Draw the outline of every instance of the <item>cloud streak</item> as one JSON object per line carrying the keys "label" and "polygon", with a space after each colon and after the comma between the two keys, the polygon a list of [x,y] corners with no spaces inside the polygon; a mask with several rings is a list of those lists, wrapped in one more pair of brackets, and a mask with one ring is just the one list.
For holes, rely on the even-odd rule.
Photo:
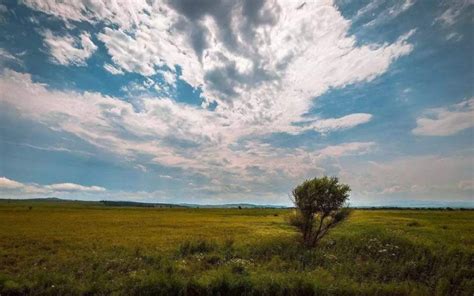
{"label": "cloud streak", "polygon": [[430,109],[426,110],[422,116],[418,117],[416,121],[417,125],[415,129],[411,132],[416,135],[427,136],[446,136],[453,135],[463,130],[474,127],[474,98],[471,98],[460,103],[452,105],[448,107]]}
{"label": "cloud streak", "polygon": [[10,194],[17,195],[43,194],[47,194],[62,193],[66,192],[69,193],[94,193],[105,192],[106,190],[105,188],[98,186],[84,186],[79,184],[71,183],[62,183],[47,185],[41,185],[33,183],[29,184],[22,183],[14,180],[9,179],[5,177],[0,177],[0,192],[6,195]]}
{"label": "cloud streak", "polygon": [[[129,103],[116,98],[101,95],[97,93],[49,90],[45,85],[33,82],[28,74],[6,70],[0,77],[0,87],[6,91],[1,101],[14,107],[21,116],[38,121],[54,130],[70,133],[104,150],[133,159],[137,153],[147,155],[155,162],[167,166],[194,170],[201,173],[207,173],[212,168],[222,171],[238,174],[244,172],[246,164],[257,163],[270,170],[275,170],[270,163],[275,163],[276,159],[265,158],[265,153],[255,154],[253,143],[258,143],[257,137],[279,129],[266,130],[261,126],[246,125],[232,120],[231,116],[179,103],[169,99],[145,98],[141,100],[142,109],[137,110]],[[288,131],[296,132],[313,129],[323,132],[331,132],[352,127],[368,121],[372,116],[366,114],[355,114],[339,118],[325,119],[314,119],[305,127],[292,127]],[[242,146],[235,146],[235,143],[244,138],[256,138]],[[283,152],[277,149],[267,150],[277,154],[291,154],[291,151]],[[188,146],[175,145],[180,142],[187,142]],[[256,144],[262,149],[266,149],[265,145]]]}

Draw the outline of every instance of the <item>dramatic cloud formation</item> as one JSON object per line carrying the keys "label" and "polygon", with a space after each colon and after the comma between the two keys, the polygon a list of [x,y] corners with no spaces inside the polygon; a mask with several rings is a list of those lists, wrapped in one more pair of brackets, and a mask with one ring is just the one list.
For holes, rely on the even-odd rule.
{"label": "dramatic cloud formation", "polygon": [[429,109],[424,112],[424,115],[416,120],[417,126],[412,132],[417,135],[434,136],[445,136],[452,135],[466,129],[474,126],[474,98],[462,102],[445,108],[439,108]]}
{"label": "dramatic cloud formation", "polygon": [[106,5],[98,1],[89,6],[77,1],[62,3],[37,1],[26,1],[32,7],[69,20],[101,21],[115,26],[106,28],[97,36],[105,45],[115,65],[105,65],[110,73],[135,72],[147,76],[157,74],[159,68],[174,72],[177,65],[182,69],[181,78],[193,86],[203,88],[204,107],[213,102],[218,102],[215,112],[227,117],[227,121],[253,125],[278,127],[285,132],[294,131],[290,123],[302,120],[301,116],[311,107],[312,100],[332,87],[339,87],[352,83],[371,80],[385,72],[393,60],[410,52],[413,47],[407,41],[413,30],[402,36],[393,44],[372,44],[357,46],[355,38],[348,34],[350,22],[344,19],[330,0],[307,4],[300,8],[292,3],[223,1],[215,4],[178,2],[168,5],[164,3],[139,1],[126,5]]}
{"label": "dramatic cloud formation", "polygon": [[[93,93],[66,92],[49,90],[42,84],[32,82],[29,75],[7,70],[0,77],[0,88],[6,91],[0,101],[13,105],[21,116],[35,120],[55,130],[68,132],[100,148],[133,159],[137,153],[150,156],[153,162],[168,166],[193,169],[207,175],[219,176],[221,171],[237,174],[244,174],[247,167],[251,166],[274,172],[280,170],[291,175],[304,173],[308,170],[315,168],[315,163],[307,159],[317,159],[325,155],[328,148],[321,153],[317,151],[309,151],[274,148],[259,143],[256,139],[247,141],[242,145],[236,145],[240,138],[260,134],[257,128],[234,123],[226,115],[200,108],[177,103],[169,99],[145,98],[141,100],[142,109],[138,111],[129,103],[115,98]],[[353,114],[342,118],[324,119],[312,119],[308,126],[292,127],[293,131],[304,130],[308,128],[326,132],[353,127],[369,120],[371,116],[367,114]],[[339,155],[367,148],[373,144],[354,143],[338,146]],[[185,141],[194,144],[189,147],[174,146],[174,141]]]}
{"label": "dramatic cloud formation", "polygon": [[[464,10],[470,6],[470,0],[436,4],[428,12],[422,1],[410,0],[395,2],[377,0],[366,4],[344,1],[235,1],[63,0],[24,0],[17,4],[7,3],[2,13],[7,24],[0,53],[1,123],[19,127],[18,132],[3,128],[1,144],[10,155],[22,149],[49,156],[29,179],[39,184],[24,184],[7,178],[22,172],[21,156],[11,157],[0,181],[5,190],[43,194],[51,192],[83,192],[106,198],[113,194],[126,198],[191,199],[211,202],[248,200],[287,203],[287,194],[292,186],[306,178],[323,174],[340,175],[354,186],[353,196],[392,196],[399,193],[422,192],[429,182],[417,175],[425,172],[414,168],[410,180],[401,175],[411,159],[420,164],[437,163],[447,151],[434,152],[417,145],[473,127],[473,99],[454,104],[450,101],[433,104],[424,94],[426,89],[443,94],[443,80],[431,81],[434,68],[445,67],[452,77],[460,72],[457,97],[472,97],[472,89],[460,88],[467,80],[466,67],[459,71],[459,51],[452,56],[453,47],[431,45],[449,41],[450,46],[471,47],[461,26],[468,18]],[[445,187],[468,196],[471,177],[461,169],[463,163],[454,160],[452,175]],[[47,165],[60,155],[85,170],[94,158],[97,174],[88,178],[87,174],[73,174],[67,165]],[[64,180],[50,177],[55,169],[64,170]],[[25,48],[25,37],[38,43]],[[384,173],[392,177],[393,183],[382,180]],[[82,186],[84,181],[101,186]],[[28,127],[35,127],[35,132],[27,133]],[[432,30],[441,30],[436,34],[426,34]]]}

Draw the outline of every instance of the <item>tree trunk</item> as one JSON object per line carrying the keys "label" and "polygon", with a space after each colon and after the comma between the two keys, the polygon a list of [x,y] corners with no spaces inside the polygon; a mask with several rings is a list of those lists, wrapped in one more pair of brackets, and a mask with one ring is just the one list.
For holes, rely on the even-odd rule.
{"label": "tree trunk", "polygon": [[318,242],[319,242],[320,238],[321,231],[324,224],[324,221],[327,216],[323,214],[319,220],[319,225],[317,230],[311,238],[310,247],[315,247]]}

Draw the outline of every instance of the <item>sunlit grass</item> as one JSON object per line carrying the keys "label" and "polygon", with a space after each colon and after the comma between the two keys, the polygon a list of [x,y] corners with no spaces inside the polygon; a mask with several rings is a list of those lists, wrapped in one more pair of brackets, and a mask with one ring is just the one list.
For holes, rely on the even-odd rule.
{"label": "sunlit grass", "polygon": [[0,209],[0,294],[18,293],[47,294],[171,294],[192,295],[199,294],[314,295],[354,294],[441,295],[472,294],[474,290],[474,211],[355,210],[349,219],[327,236],[316,250],[306,251],[298,242],[298,235],[285,219],[290,210],[264,209],[186,209],[114,208],[85,203],[34,203],[1,201]]}

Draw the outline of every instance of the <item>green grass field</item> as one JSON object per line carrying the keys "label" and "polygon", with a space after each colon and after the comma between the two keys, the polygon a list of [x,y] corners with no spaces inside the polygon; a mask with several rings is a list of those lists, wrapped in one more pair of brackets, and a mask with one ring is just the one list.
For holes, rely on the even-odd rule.
{"label": "green grass field", "polygon": [[291,210],[263,209],[171,209],[107,207],[92,203],[53,203],[0,201],[0,295],[32,294],[37,295],[113,294],[166,295],[470,295],[474,295],[474,211],[358,210],[353,211],[351,217],[327,236],[316,250],[306,250],[298,243],[298,235],[285,219]]}

